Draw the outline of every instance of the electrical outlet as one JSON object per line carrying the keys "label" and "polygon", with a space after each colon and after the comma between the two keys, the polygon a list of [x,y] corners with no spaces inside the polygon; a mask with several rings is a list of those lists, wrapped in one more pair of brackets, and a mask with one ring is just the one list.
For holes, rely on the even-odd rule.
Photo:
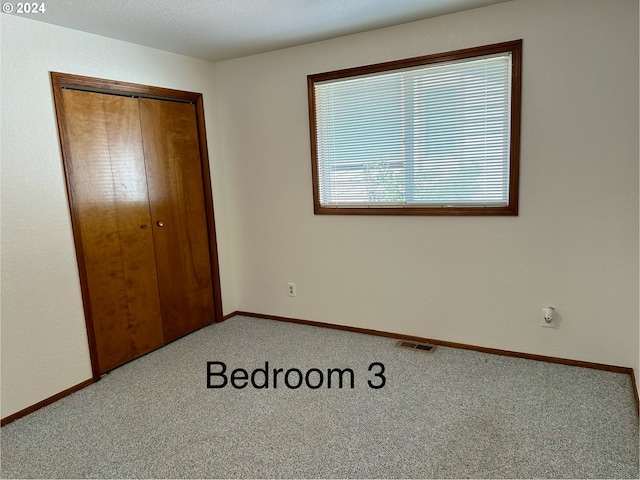
{"label": "electrical outlet", "polygon": [[554,307],[546,307],[542,309],[541,326],[546,327],[555,328],[555,311]]}
{"label": "electrical outlet", "polygon": [[295,283],[287,283],[288,295],[288,296],[292,297],[296,297],[296,287]]}

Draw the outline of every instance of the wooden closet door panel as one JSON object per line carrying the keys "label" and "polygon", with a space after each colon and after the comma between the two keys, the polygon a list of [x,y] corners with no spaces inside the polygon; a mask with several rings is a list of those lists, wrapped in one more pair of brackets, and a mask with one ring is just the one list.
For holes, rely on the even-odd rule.
{"label": "wooden closet door panel", "polygon": [[149,202],[138,103],[134,98],[110,95],[103,95],[113,177],[114,192],[118,214],[119,239],[123,262],[122,268],[125,275],[128,311],[128,330],[130,347],[133,358],[137,357],[164,344],[161,309],[160,304]]}
{"label": "wooden closet door panel", "polygon": [[156,260],[162,309],[165,341],[171,341],[214,321],[214,305],[208,233],[204,205],[203,183],[195,106],[191,104],[149,99],[139,99],[140,111],[156,254]]}
{"label": "wooden closet door panel", "polygon": [[[151,228],[140,228],[143,224],[150,225],[149,203],[142,200],[144,187],[140,182],[140,164],[144,175],[144,166],[141,145],[137,102],[133,99],[121,99],[101,94],[64,89],[65,117],[71,156],[69,164],[73,205],[78,219],[99,367],[102,373],[160,346],[163,342],[159,304],[155,274]],[[124,111],[115,113],[121,106]],[[132,195],[139,200],[132,201]]]}

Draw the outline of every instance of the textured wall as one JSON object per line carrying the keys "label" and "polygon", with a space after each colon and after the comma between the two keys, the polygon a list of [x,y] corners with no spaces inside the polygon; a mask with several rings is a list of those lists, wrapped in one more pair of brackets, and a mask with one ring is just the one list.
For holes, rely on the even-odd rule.
{"label": "textured wall", "polygon": [[[239,187],[230,191],[232,227],[240,254],[236,259],[238,303],[243,310],[395,332],[502,349],[638,368],[638,4],[634,1],[517,0],[513,2],[216,64],[216,88],[225,93],[216,110],[225,140],[220,146],[233,184]],[[523,38],[523,81],[520,216],[506,218],[313,216],[306,82],[308,74],[511,40]],[[558,329],[540,328],[541,307],[555,306],[560,317]],[[297,298],[287,297],[286,282],[297,283]]]}
{"label": "textured wall", "polygon": [[[48,71],[59,71],[200,92],[204,93],[205,115],[208,122],[215,103],[211,79],[214,64],[8,15],[1,15],[2,164],[2,418],[83,381],[91,376],[86,332],[52,96]],[[211,157],[222,278],[231,278],[229,267],[230,245],[223,199],[225,186],[222,166]],[[223,283],[224,304],[233,310],[235,301],[231,290]],[[213,143],[212,126],[208,124],[209,144]]]}

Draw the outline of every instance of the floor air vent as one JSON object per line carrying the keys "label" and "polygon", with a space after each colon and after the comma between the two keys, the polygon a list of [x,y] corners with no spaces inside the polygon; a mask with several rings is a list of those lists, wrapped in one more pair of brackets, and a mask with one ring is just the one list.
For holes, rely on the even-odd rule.
{"label": "floor air vent", "polygon": [[398,347],[406,348],[415,350],[419,350],[425,352],[432,352],[435,348],[435,346],[429,344],[412,342],[402,340],[397,343]]}

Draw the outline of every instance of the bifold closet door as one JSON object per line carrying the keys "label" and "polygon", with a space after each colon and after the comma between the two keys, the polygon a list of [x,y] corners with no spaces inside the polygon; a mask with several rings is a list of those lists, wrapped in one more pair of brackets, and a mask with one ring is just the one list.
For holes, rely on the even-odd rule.
{"label": "bifold closet door", "polygon": [[70,192],[78,220],[90,305],[100,372],[105,372],[162,345],[164,340],[147,185],[138,102],[135,98],[63,89],[70,158],[67,164],[70,181]]}
{"label": "bifold closet door", "polygon": [[94,332],[98,370],[103,373],[214,321],[214,298],[196,109],[193,104],[166,100],[147,99],[63,89],[65,126],[69,155],[66,161],[72,207],[77,221],[74,226],[80,233],[80,245],[90,314]]}
{"label": "bifold closet door", "polygon": [[154,231],[155,254],[163,322],[164,340],[168,342],[185,335],[212,322],[214,318],[214,303],[208,233],[206,220],[196,112],[194,104],[151,99],[139,98],[141,127],[145,156],[151,215]]}

